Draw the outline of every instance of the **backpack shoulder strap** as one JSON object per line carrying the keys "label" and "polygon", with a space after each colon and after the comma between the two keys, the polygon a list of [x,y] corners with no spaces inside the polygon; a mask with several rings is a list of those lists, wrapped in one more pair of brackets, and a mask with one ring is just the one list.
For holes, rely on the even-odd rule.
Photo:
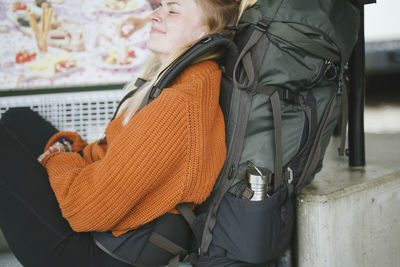
{"label": "backpack shoulder strap", "polygon": [[174,61],[167,67],[165,71],[160,74],[161,76],[151,90],[149,97],[148,102],[152,101],[156,97],[155,92],[159,91],[158,95],[166,87],[186,68],[191,64],[198,58],[203,55],[211,51],[218,49],[223,49],[227,57],[237,58],[238,50],[234,42],[222,34],[210,34],[205,37],[196,43],[192,46],[184,53]]}
{"label": "backpack shoulder strap", "polygon": [[212,202],[209,208],[202,236],[200,247],[200,251],[201,255],[206,255],[207,253],[213,237],[213,230],[216,223],[217,212],[220,204],[225,194],[228,190],[233,180],[237,173],[237,166],[240,159],[244,141],[244,137],[251,108],[252,98],[252,94],[241,90],[240,95],[238,111],[237,124],[233,135],[233,139],[222,171],[218,180],[218,186],[211,196]]}

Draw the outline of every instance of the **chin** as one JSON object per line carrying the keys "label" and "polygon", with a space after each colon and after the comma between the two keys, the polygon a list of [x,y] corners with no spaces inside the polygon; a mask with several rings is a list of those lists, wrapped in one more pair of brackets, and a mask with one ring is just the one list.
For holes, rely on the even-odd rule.
{"label": "chin", "polygon": [[149,50],[156,55],[161,54],[159,53],[163,53],[163,51],[159,51],[161,50],[157,47],[155,47],[150,44],[148,44],[147,47],[148,51]]}
{"label": "chin", "polygon": [[147,42],[147,48],[154,52],[158,51],[158,50],[162,49],[162,44],[166,43],[165,42],[159,38],[154,38],[150,37]]}
{"label": "chin", "polygon": [[149,50],[156,55],[170,54],[169,53],[169,51],[166,46],[161,46],[159,45],[163,42],[157,43],[148,42],[147,45],[147,49]]}

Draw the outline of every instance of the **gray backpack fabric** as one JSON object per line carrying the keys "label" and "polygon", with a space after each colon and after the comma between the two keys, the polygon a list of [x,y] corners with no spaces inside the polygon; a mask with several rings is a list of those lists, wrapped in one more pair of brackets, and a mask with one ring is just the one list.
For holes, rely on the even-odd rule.
{"label": "gray backpack fabric", "polygon": [[[291,0],[259,0],[253,7],[246,11],[241,20],[234,40],[240,52],[235,62],[227,62],[226,71],[233,65],[232,82],[226,74],[221,88],[222,100],[221,106],[226,116],[228,155],[223,169],[212,194],[204,206],[199,208],[194,226],[200,232],[200,253],[199,266],[240,266],[270,263],[277,259],[289,245],[295,221],[294,195],[310,182],[322,166],[323,155],[342,113],[344,129],[346,121],[346,94],[343,73],[357,39],[359,23],[359,11],[347,0],[310,0],[306,2]],[[260,201],[249,201],[249,185],[245,174],[249,171],[249,161],[271,178],[269,196]]]}
{"label": "gray backpack fabric", "polygon": [[[97,243],[107,251],[119,258],[134,265],[177,264],[179,260],[192,262],[199,266],[263,266],[274,263],[284,252],[290,244],[295,223],[295,195],[310,182],[322,166],[323,157],[333,131],[342,116],[342,130],[346,130],[346,95],[344,75],[346,66],[357,38],[360,17],[359,12],[348,0],[309,0],[305,2],[294,0],[260,0],[245,12],[238,27],[229,28],[236,33],[233,41],[220,34],[209,35],[194,45],[180,57],[162,74],[158,82],[149,93],[141,107],[146,105],[160,94],[180,72],[200,56],[216,50],[225,49],[227,53],[220,63],[223,70],[220,101],[226,123],[227,158],[212,193],[205,203],[192,212],[183,202],[177,208],[188,223],[180,226],[186,234],[175,240],[168,235],[175,231],[174,223],[160,223],[167,220],[158,219],[158,228],[151,227],[144,239],[140,228],[117,240],[110,234],[93,233]],[[267,179],[268,192],[262,200],[253,201],[255,188],[248,183],[247,173],[259,170]],[[148,252],[133,258],[130,250],[139,238]],[[189,226],[193,231],[194,237],[187,233]],[[164,251],[155,253],[154,245]]]}

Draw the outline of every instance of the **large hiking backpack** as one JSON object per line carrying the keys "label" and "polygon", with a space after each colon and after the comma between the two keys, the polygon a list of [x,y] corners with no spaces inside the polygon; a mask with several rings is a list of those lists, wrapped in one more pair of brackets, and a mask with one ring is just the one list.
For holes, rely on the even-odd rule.
{"label": "large hiking backpack", "polygon": [[[263,266],[278,259],[290,244],[295,221],[295,195],[310,182],[322,166],[323,157],[330,138],[342,115],[342,130],[346,130],[346,95],[344,75],[345,67],[357,38],[359,19],[358,10],[347,0],[310,0],[306,2],[291,0],[260,0],[245,12],[238,26],[229,29],[237,32],[233,41],[220,34],[210,35],[198,42],[170,65],[150,92],[144,104],[148,103],[158,96],[182,70],[194,62],[197,58],[217,49],[226,49],[226,55],[220,63],[224,71],[221,83],[220,105],[223,111],[226,125],[226,138],[228,151],[226,161],[210,196],[204,204],[196,208],[194,214],[186,205],[179,205],[179,210],[194,232],[193,248],[177,246],[164,238],[153,239],[149,241],[169,253],[163,260],[166,265],[166,259],[178,255],[175,259],[194,261],[198,253],[197,266],[253,266],[259,264]],[[256,201],[252,198],[253,191],[246,176],[255,170],[261,171],[267,182],[268,191],[264,199]],[[100,243],[106,248],[109,243],[106,236]],[[113,243],[118,248],[123,246]]]}

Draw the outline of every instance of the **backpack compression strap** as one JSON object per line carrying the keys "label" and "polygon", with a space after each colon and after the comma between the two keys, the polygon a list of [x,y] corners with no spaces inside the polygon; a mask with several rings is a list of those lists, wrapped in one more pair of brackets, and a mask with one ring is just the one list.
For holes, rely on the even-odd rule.
{"label": "backpack compression strap", "polygon": [[302,173],[296,185],[295,192],[299,193],[301,189],[305,186],[308,178],[312,175],[316,168],[318,163],[321,151],[321,145],[323,132],[331,117],[333,113],[336,103],[336,99],[338,95],[341,95],[341,109],[342,107],[341,116],[341,138],[339,150],[339,155],[343,156],[345,152],[344,150],[346,138],[346,128],[348,120],[348,95],[347,82],[342,74],[339,78],[338,92],[333,95],[330,100],[321,119],[320,125],[317,130],[316,136]]}
{"label": "backpack compression strap", "polygon": [[[242,50],[235,64],[233,74],[233,82],[235,87],[239,89],[250,91],[254,91],[254,87],[255,83],[258,79],[258,71],[261,66],[262,61],[266,52],[269,42],[269,38],[265,34],[266,30],[270,23],[270,21],[262,19],[255,27],[248,41]],[[239,70],[241,71],[239,78],[244,82],[239,82],[237,75]],[[256,48],[252,50],[253,46]],[[246,76],[242,77],[244,73]],[[252,53],[253,50],[254,56]]]}
{"label": "backpack compression strap", "polygon": [[321,119],[320,125],[319,125],[315,139],[305,165],[302,173],[296,185],[295,190],[296,193],[299,193],[304,186],[308,177],[310,177],[315,170],[318,163],[321,151],[321,146],[323,130],[324,130],[332,115],[335,107],[337,94],[335,92],[331,98],[327,107]]}
{"label": "backpack compression strap", "polygon": [[[259,92],[260,88],[260,84],[258,82],[258,74],[270,41],[269,36],[265,33],[270,30],[268,29],[272,22],[263,18],[255,26],[253,32],[244,48],[243,48],[235,65],[233,77],[234,86],[239,89],[244,89],[250,93]],[[282,141],[281,112],[281,108],[278,87],[272,86],[263,86],[264,94],[267,94],[270,98],[273,114],[274,128],[275,146],[274,181],[274,192],[279,188],[283,181],[282,173],[283,163]],[[241,70],[241,74],[245,73],[246,77],[241,84],[237,79],[238,68]]]}

